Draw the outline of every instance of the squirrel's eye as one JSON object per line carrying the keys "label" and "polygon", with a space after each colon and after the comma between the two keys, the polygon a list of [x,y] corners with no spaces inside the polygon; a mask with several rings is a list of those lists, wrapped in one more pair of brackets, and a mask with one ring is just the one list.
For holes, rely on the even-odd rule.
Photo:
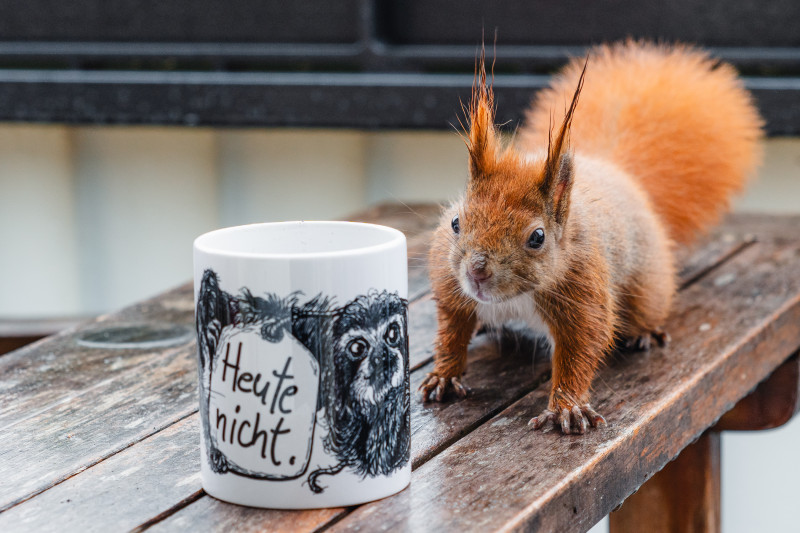
{"label": "squirrel's eye", "polygon": [[451,223],[452,228],[455,234],[459,234],[460,230],[459,218],[458,215],[455,215],[452,220]]}
{"label": "squirrel's eye", "polygon": [[384,335],[384,339],[390,346],[395,347],[399,343],[400,337],[400,326],[396,323],[392,323],[387,330]]}
{"label": "squirrel's eye", "polygon": [[360,337],[349,342],[346,348],[347,351],[350,356],[355,359],[362,359],[366,354],[369,345],[366,340]]}
{"label": "squirrel's eye", "polygon": [[533,231],[528,240],[527,245],[529,248],[536,249],[540,248],[543,245],[545,238],[544,230],[542,228],[538,228]]}

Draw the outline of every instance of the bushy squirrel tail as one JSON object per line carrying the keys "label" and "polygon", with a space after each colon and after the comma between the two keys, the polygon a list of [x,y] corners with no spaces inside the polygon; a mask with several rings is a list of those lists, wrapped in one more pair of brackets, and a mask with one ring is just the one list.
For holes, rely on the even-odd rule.
{"label": "bushy squirrel tail", "polygon": [[[732,195],[741,189],[761,160],[762,120],[749,93],[730,65],[718,63],[702,51],[683,45],[660,45],[643,42],[628,41],[623,43],[595,47],[590,51],[583,91],[571,126],[570,145],[576,152],[612,161],[633,176],[648,194],[655,210],[675,242],[687,242],[715,222],[728,207]],[[547,88],[538,92],[517,140],[521,148],[546,146],[551,124],[560,124],[577,85],[585,60],[578,57],[569,63]]]}

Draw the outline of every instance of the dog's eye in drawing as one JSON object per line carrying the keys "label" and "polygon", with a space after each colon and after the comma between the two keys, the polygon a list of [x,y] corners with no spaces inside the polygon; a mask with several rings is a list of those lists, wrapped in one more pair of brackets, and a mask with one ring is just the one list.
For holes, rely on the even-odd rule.
{"label": "dog's eye in drawing", "polygon": [[384,335],[384,339],[389,346],[395,347],[399,344],[400,338],[400,328],[398,324],[394,321],[387,329]]}
{"label": "dog's eye in drawing", "polygon": [[365,356],[369,347],[369,343],[362,337],[360,337],[350,341],[346,348],[347,352],[351,358],[358,360],[363,359]]}

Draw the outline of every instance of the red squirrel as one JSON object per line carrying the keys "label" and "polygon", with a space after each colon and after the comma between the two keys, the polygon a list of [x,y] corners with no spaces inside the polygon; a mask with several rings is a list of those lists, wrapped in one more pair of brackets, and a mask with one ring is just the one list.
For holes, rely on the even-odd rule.
{"label": "red squirrel", "polygon": [[505,144],[494,123],[494,97],[481,56],[467,114],[468,127],[464,137],[469,153],[469,178],[464,196],[446,208],[434,236],[429,257],[431,282],[439,316],[433,369],[420,386],[424,400],[442,401],[449,390],[464,398],[468,390],[460,379],[466,368],[467,346],[478,324],[496,326],[518,319],[550,338],[552,347],[552,386],[547,409],[529,422],[535,430],[554,423],[565,435],[604,425],[606,419],[589,405],[591,382],[602,360],[619,343],[647,350],[652,339],[664,344],[666,336],[661,330],[676,290],[675,247],[690,243],[696,235],[718,220],[759,162],[762,119],[732,66],[718,63],[698,49],[630,41],[591,49],[587,59],[573,59],[535,99],[514,142]]}

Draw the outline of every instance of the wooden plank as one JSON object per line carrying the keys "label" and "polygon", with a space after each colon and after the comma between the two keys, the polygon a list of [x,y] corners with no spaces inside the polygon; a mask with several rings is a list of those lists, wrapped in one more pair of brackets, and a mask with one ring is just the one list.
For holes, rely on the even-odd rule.
{"label": "wooden plank", "polygon": [[[17,391],[20,393],[16,396],[23,402],[38,395],[45,400],[45,405],[47,409],[57,409],[58,397],[56,394],[54,402],[53,396],[41,391],[53,384],[58,391],[58,380],[64,378],[57,369],[46,370],[36,377],[40,379],[38,388],[36,382],[31,382],[28,388],[23,387]],[[137,377],[133,369],[138,368],[139,365],[145,365],[149,362],[153,362],[160,354],[141,355],[131,354],[131,358],[135,358],[139,357],[139,359],[132,362],[127,360],[119,361],[123,368],[120,374],[115,374],[108,378],[108,381],[117,381],[121,378],[125,383],[116,383],[120,394],[124,394],[125,387],[134,387],[130,390],[135,390],[135,382]],[[157,313],[157,308],[165,302],[169,304],[166,306],[174,311],[179,308],[182,308],[184,313],[191,318],[191,287],[185,286],[177,291],[176,295],[162,297],[145,304],[152,305]],[[90,366],[94,364],[98,369],[93,375],[90,371],[83,375],[84,381],[78,382],[70,383],[69,387],[65,387],[62,391],[70,392],[72,387],[79,387],[86,383],[96,383],[103,380],[109,371],[102,368],[103,364],[97,364],[103,360],[96,355],[95,358],[89,362]],[[25,378],[31,374],[36,375],[36,364],[28,364],[27,360],[19,360],[14,363],[20,365],[16,373],[18,377]],[[58,347],[48,343],[53,341],[44,341],[39,350],[34,350],[29,354],[35,363],[37,358],[41,358],[41,352],[46,354],[47,350],[51,350]],[[430,340],[420,344],[424,336],[418,335],[412,336],[412,350],[417,350],[413,353],[418,353],[424,348],[417,348],[416,345],[423,346],[430,354]],[[146,436],[146,432],[137,436],[123,435],[117,443],[124,447],[135,442]],[[451,425],[454,430],[463,432],[463,428],[475,423],[468,420],[464,421],[458,417],[454,417]],[[191,377],[185,378],[187,383],[193,382],[194,366],[194,356],[192,347],[192,352],[185,362],[186,367],[191,371]],[[60,368],[71,368],[68,366],[64,366],[64,361],[68,361],[74,355],[70,350],[66,350],[60,354],[58,359]],[[100,424],[104,421],[110,421],[121,414],[111,411],[107,411],[98,414]],[[163,412],[156,410],[155,418],[159,420],[150,420],[150,422],[160,421],[169,424],[169,418],[163,418]],[[477,370],[473,369],[469,378],[469,383],[473,384],[473,379],[476,379]],[[422,316],[422,314],[417,315],[415,310],[417,303],[412,307],[412,322],[416,321],[415,316]],[[424,322],[430,321],[430,328],[435,327],[435,321],[432,314]],[[62,342],[68,342],[72,337],[68,335],[59,337]],[[441,441],[446,443],[450,441],[456,433],[449,436],[445,435],[445,440]],[[424,363],[428,356],[417,359],[417,365]],[[73,401],[71,397],[67,395],[64,401],[68,403]],[[100,320],[112,320],[112,318],[104,317]],[[446,420],[445,418],[437,417],[436,420]],[[186,293],[182,295],[179,294],[182,289]],[[194,406],[195,401],[193,398],[190,403]],[[2,402],[0,407],[9,404]],[[89,396],[84,395],[88,403]],[[98,456],[96,460],[101,460],[102,456]],[[79,465],[78,469],[86,467],[82,465]],[[50,398],[50,404],[46,403],[48,398]],[[4,377],[9,374],[0,373]],[[64,429],[68,432],[68,424]],[[0,366],[1,369],[5,363],[4,361]],[[169,401],[169,396],[167,396],[165,401]],[[36,499],[34,500],[23,505],[28,505]],[[413,340],[417,336],[418,342]],[[12,353],[9,357],[16,357]],[[190,386],[194,395],[193,386]],[[164,426],[155,425],[156,428]],[[416,329],[419,326],[411,326]],[[455,407],[459,404],[451,404]],[[431,308],[430,313],[434,313]],[[428,338],[432,341],[432,336]],[[486,373],[491,374],[491,370]],[[0,388],[0,393],[4,390]],[[458,413],[458,410],[452,412]],[[419,304],[423,304],[422,300]],[[100,397],[96,395],[95,398]]]}
{"label": "wooden plank", "polygon": [[333,531],[389,529],[394,530],[484,529],[578,531],[589,528],[668,462],[800,345],[800,278],[797,274],[800,246],[759,243],[750,246],[680,294],[667,327],[674,335],[671,347],[620,358],[602,371],[596,381],[595,404],[608,418],[609,428],[579,437],[565,437],[555,432],[531,432],[526,421],[546,406],[547,390],[536,390],[414,471],[411,488],[391,498],[364,506],[331,527]]}
{"label": "wooden plank", "polygon": [[192,327],[193,321],[192,287],[186,284],[158,296],[109,315],[102,316],[95,320],[64,331],[8,354],[0,359],[0,432],[5,432],[10,425],[59,403],[68,402],[80,395],[87,393],[87,385],[94,386],[105,381],[112,380],[131,369],[158,359],[162,350],[140,349],[103,350],[79,346],[75,340],[82,333],[109,326],[127,324],[155,323],[159,324],[170,323]]}
{"label": "wooden plank", "polygon": [[[526,336],[516,337],[503,338],[503,345],[499,346],[487,336],[477,338],[470,348],[469,384],[473,387],[473,394],[465,401],[425,406],[419,401],[412,402],[412,465],[416,468],[480,424],[503,407],[508,405],[526,391],[549,378],[550,364],[547,358],[547,349]],[[176,530],[207,523],[209,514],[218,513],[216,519],[222,525],[236,524],[246,529],[258,527],[258,523],[270,516],[271,511],[256,511],[223,504],[205,495],[155,526],[156,530]],[[412,363],[423,353],[431,354],[430,344],[433,340],[431,324],[435,324],[435,310],[429,296],[415,306],[411,315]],[[715,235],[707,238],[724,240],[723,244],[714,246],[715,253],[706,253],[703,248],[696,251],[702,259],[689,258],[697,267],[705,270],[716,263],[703,264],[703,261],[714,262],[731,255],[730,250],[740,248],[737,241]],[[538,355],[533,366],[532,382],[527,388],[515,386],[514,379],[528,374],[523,370],[531,367],[530,353]],[[412,390],[416,388],[432,365],[428,364],[420,372],[412,373]],[[339,513],[329,519],[336,520],[342,518]],[[431,314],[424,317],[424,310]],[[420,336],[428,337],[420,342]]]}
{"label": "wooden plank", "polygon": [[303,511],[279,510],[267,510],[236,506],[206,496],[191,505],[191,514],[181,511],[147,528],[147,531],[169,531],[182,532],[194,530],[209,531],[219,531],[287,533],[311,532],[316,530],[345,512],[346,508],[334,508]]}
{"label": "wooden plank", "polygon": [[720,526],[720,434],[709,430],[695,442],[686,447],[675,460],[669,463],[649,480],[634,494],[625,501],[621,508],[610,514],[609,533],[637,533],[644,531],[651,533],[719,533]]}
{"label": "wooden plank", "polygon": [[409,343],[408,350],[409,365],[412,372],[433,360],[433,342],[436,338],[436,304],[430,296],[430,294],[415,302],[409,307],[408,318]]}
{"label": "wooden plank", "polygon": [[[550,379],[550,354],[546,341],[525,336],[516,340],[507,338],[500,342],[491,336],[482,335],[474,339],[469,348],[468,371],[471,394],[465,399],[454,402],[423,404],[417,393],[411,407],[412,425],[412,467],[417,468],[450,444],[468,433],[512,403]],[[429,371],[434,367],[430,362],[412,376],[412,390],[416,391]]]}
{"label": "wooden plank", "polygon": [[157,359],[91,386],[83,392],[22,419],[0,432],[0,452],[6,472],[0,478],[0,512],[39,493],[154,433],[197,411],[195,351],[193,345],[165,351]]}
{"label": "wooden plank", "polygon": [[[160,352],[151,350],[100,350],[76,345],[75,338],[90,329],[118,324],[153,323],[171,323],[193,326],[192,283],[187,283],[168,292],[122,310],[60,333],[4,357],[0,366],[0,396],[4,401],[0,403],[0,429],[27,415],[34,406],[40,409],[58,402],[67,401],[86,384],[112,378],[120,373],[158,357]],[[427,237],[420,237],[420,233],[428,230],[434,222],[440,208],[429,204],[406,206],[386,204],[357,215],[353,219],[379,223],[383,217],[399,229],[406,231],[409,238],[409,249],[421,254],[420,250],[427,247]],[[419,300],[429,289],[425,264],[420,267],[413,266],[414,273],[409,280],[409,294]]]}
{"label": "wooden plank", "polygon": [[87,471],[73,476],[24,504],[16,506],[0,514],[0,531],[43,531],[53,529],[56,516],[58,529],[65,531],[107,531],[112,528],[119,530],[129,530],[143,522],[142,515],[155,516],[172,502],[179,501],[198,489],[200,481],[199,426],[198,416],[194,415],[177,423],[96,465]]}
{"label": "wooden plank", "polygon": [[755,431],[776,428],[788,422],[800,409],[800,357],[796,354],[780,366],[766,379],[759,384],[754,391],[742,399],[729,411],[722,416],[713,429],[717,431],[731,430],[742,431]]}
{"label": "wooden plank", "polygon": [[426,203],[414,203],[408,204],[391,202],[380,204],[358,213],[345,217],[345,220],[373,223],[395,228],[403,232],[408,239],[432,230],[436,226],[442,208],[436,204]]}
{"label": "wooden plank", "polygon": [[[739,233],[730,231],[728,226],[724,226],[707,236],[694,246],[690,248],[681,249],[678,253],[678,260],[681,267],[679,271],[679,287],[685,287],[704,276],[712,269],[716,267],[755,241],[755,235],[748,233]],[[683,258],[684,254],[688,257]]]}
{"label": "wooden plank", "polygon": [[428,249],[430,245],[430,233],[415,236],[408,240],[408,267],[409,287],[408,300],[411,302],[415,301],[427,294],[431,291],[430,283],[428,275]]}
{"label": "wooden plank", "polygon": [[755,235],[756,240],[768,239],[773,242],[782,243],[796,242],[798,238],[798,228],[800,228],[800,215],[783,215],[779,216],[756,213],[738,213],[732,214],[727,217],[723,226],[734,225],[738,228],[740,233]]}
{"label": "wooden plank", "polygon": [[430,242],[430,232],[437,226],[442,207],[436,204],[424,203],[405,204],[401,203],[385,203],[345,218],[349,220],[373,223],[389,226],[403,231],[407,238],[408,252],[408,264],[409,286],[408,299],[411,303],[431,291],[427,271],[427,255]]}
{"label": "wooden plank", "polygon": [[728,214],[720,225],[713,228],[709,233],[700,236],[695,244],[676,248],[676,255],[679,271],[680,285],[685,286],[698,279],[720,264],[757,240],[786,243],[796,241],[798,236],[796,228],[800,227],[800,216],[778,216],[748,213]]}

